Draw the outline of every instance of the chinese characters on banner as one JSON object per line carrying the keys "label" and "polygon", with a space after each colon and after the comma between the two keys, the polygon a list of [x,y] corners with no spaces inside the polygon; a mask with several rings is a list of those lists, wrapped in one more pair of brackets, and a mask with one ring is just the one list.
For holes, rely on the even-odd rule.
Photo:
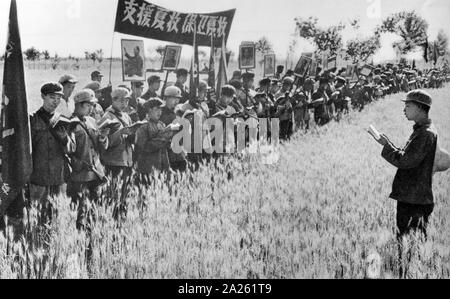
{"label": "chinese characters on banner", "polygon": [[169,10],[142,0],[119,0],[116,18],[115,29],[116,32],[152,39],[189,45],[193,45],[194,29],[197,23],[197,42],[198,46],[211,46],[211,35],[214,35],[214,45],[219,48],[222,44],[222,38],[225,37],[225,41],[227,41],[235,13],[235,9],[221,12],[204,14],[187,14]]}

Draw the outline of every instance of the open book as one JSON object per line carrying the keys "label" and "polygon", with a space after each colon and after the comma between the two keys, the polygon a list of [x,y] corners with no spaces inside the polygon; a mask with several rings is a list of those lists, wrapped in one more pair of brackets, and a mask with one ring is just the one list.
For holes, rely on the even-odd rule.
{"label": "open book", "polygon": [[107,119],[100,124],[99,125],[99,130],[107,129],[116,130],[120,128],[121,124],[118,120],[115,120]]}
{"label": "open book", "polygon": [[71,119],[69,119],[59,114],[55,113],[55,114],[50,120],[50,124],[53,129],[60,127],[61,127],[70,128],[68,129],[74,128],[78,123],[79,125],[80,121],[78,117],[75,117]]}
{"label": "open book", "polygon": [[166,128],[167,130],[174,131],[179,131],[181,128],[182,127],[181,124],[178,124],[173,123],[169,124]]}
{"label": "open book", "polygon": [[140,121],[138,122],[137,122],[133,124],[130,127],[129,125],[129,129],[133,132],[136,132],[140,127],[147,123],[147,121]]}
{"label": "open book", "polygon": [[368,130],[367,130],[376,140],[380,140],[381,136],[381,135],[377,129],[372,125],[370,125]]}

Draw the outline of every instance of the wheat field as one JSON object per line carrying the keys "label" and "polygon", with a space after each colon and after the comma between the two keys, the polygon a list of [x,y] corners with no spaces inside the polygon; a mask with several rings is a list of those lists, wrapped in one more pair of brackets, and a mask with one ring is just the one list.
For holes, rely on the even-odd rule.
{"label": "wheat field", "polygon": [[[54,203],[58,213],[50,227],[44,230],[36,228],[36,210],[32,209],[24,216],[26,238],[14,242],[12,229],[8,230],[6,238],[0,234],[0,278],[253,278],[398,278],[397,247],[395,239],[395,202],[388,197],[396,170],[381,158],[381,147],[363,130],[372,123],[399,146],[404,144],[412,131],[412,123],[407,122],[402,113],[404,94],[398,94],[371,104],[361,113],[352,113],[339,122],[333,122],[321,128],[314,127],[309,133],[298,133],[292,141],[278,148],[279,159],[269,163],[266,154],[233,156],[217,168],[207,164],[195,173],[188,173],[183,177],[155,179],[153,185],[140,196],[138,188],[133,188],[128,199],[130,205],[126,221],[119,228],[112,218],[112,208],[101,206],[96,211],[97,218],[91,234],[93,254],[89,268],[86,261],[86,234],[75,229],[76,211],[70,208],[70,198],[55,198]],[[413,235],[406,245],[412,256],[408,266],[407,278],[450,278],[450,171],[434,176],[436,207],[432,216],[427,242]],[[448,97],[450,90],[449,86],[440,90],[430,90],[435,102],[431,114],[440,135],[440,142],[444,148],[450,149],[450,101]],[[29,71],[27,81],[30,98],[37,99],[36,90],[44,80],[39,71]],[[32,100],[29,105],[36,110],[40,103]],[[55,72],[47,72],[44,77],[57,77]],[[90,72],[84,69],[81,74],[86,77]]]}

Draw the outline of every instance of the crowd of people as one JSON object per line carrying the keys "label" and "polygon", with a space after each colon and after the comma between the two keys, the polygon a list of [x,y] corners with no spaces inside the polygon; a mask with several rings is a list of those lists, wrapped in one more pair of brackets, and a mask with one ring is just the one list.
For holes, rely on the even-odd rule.
{"label": "crowd of people", "polygon": [[[125,85],[102,87],[102,74],[96,71],[91,74],[92,82],[75,93],[78,81],[73,75],[63,75],[59,81],[44,84],[41,89],[43,105],[30,119],[32,143],[33,169],[29,184],[29,199],[41,205],[41,222],[46,223],[51,222],[52,208],[48,198],[66,193],[78,207],[77,228],[84,229],[90,204],[98,200],[101,186],[107,183],[120,185],[120,196],[110,194],[116,221],[126,216],[127,205],[126,200],[130,184],[137,184],[142,187],[150,185],[156,173],[182,173],[189,169],[196,170],[202,162],[219,158],[227,152],[211,152],[203,148],[199,151],[175,152],[171,146],[173,137],[182,130],[179,120],[185,118],[194,127],[193,115],[198,115],[203,122],[212,117],[222,119],[279,119],[279,139],[288,141],[297,130],[308,130],[312,121],[319,126],[340,118],[352,109],[361,110],[369,103],[390,94],[421,88],[440,88],[446,80],[446,72],[437,70],[419,71],[408,66],[387,64],[378,66],[367,76],[359,76],[357,81],[351,82],[342,76],[347,69],[322,71],[315,78],[294,76],[294,71],[288,70],[285,74],[282,66],[278,67],[275,77],[261,79],[255,89],[255,73],[236,71],[227,85],[223,86],[218,94],[204,81],[200,80],[194,93],[185,86],[190,73],[185,69],[176,70],[176,82],[162,87],[162,79],[157,76],[149,76],[147,89],[144,94],[144,82],[131,82],[130,86]],[[201,127],[206,137],[210,132]],[[210,146],[215,142],[209,138]]]}

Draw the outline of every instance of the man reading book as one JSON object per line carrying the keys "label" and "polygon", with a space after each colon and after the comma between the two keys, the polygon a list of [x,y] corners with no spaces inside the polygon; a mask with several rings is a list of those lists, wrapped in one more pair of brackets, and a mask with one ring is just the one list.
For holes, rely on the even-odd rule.
{"label": "man reading book", "polygon": [[383,133],[377,141],[384,147],[382,153],[383,158],[398,169],[393,184],[391,198],[398,201],[397,211],[398,240],[412,231],[420,231],[426,236],[426,228],[431,214],[434,208],[434,197],[432,189],[432,183],[433,169],[437,145],[437,132],[429,117],[429,113],[432,103],[432,97],[422,90],[415,90],[408,93],[405,102],[404,112],[407,119],[414,122],[414,131],[409,140],[404,148],[397,148]]}

